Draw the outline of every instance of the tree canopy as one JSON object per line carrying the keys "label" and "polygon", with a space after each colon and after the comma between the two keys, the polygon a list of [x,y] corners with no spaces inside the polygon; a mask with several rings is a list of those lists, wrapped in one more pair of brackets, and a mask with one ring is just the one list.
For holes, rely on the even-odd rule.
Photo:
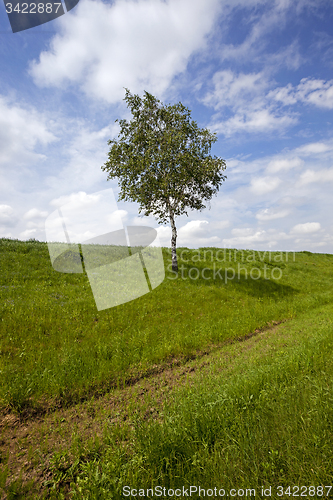
{"label": "tree canopy", "polygon": [[145,91],[143,99],[138,95],[133,95],[126,89],[125,100],[133,116],[132,121],[118,120],[121,129],[117,140],[108,140],[109,149],[108,160],[101,168],[108,173],[108,180],[117,178],[120,186],[119,200],[132,201],[139,203],[139,212],[146,216],[152,215],[161,223],[171,223],[172,231],[172,269],[177,271],[176,239],[177,235],[175,223],[175,217],[185,214],[188,215],[188,210],[203,210],[210,199],[219,191],[219,187],[226,178],[223,172],[227,166],[223,159],[210,155],[211,145],[217,141],[216,134],[206,129],[200,129],[195,121],[191,120],[191,111],[180,102],[174,105],[164,105],[154,96]]}

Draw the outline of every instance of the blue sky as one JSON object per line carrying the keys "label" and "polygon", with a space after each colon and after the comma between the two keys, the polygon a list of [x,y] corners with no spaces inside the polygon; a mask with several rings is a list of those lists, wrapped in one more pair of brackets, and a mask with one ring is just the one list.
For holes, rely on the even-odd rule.
{"label": "blue sky", "polygon": [[[118,135],[117,118],[131,118],[124,102],[125,87],[142,96],[145,89],[167,104],[181,101],[192,110],[192,118],[219,135],[211,153],[226,159],[227,179],[211,202],[211,208],[177,218],[178,246],[198,247],[209,246],[263,250],[287,250],[332,253],[333,245],[333,31],[333,4],[330,0],[121,0],[116,1],[82,0],[67,14],[39,27],[12,34],[3,3],[0,7],[0,237],[46,240],[44,225],[46,217],[60,205],[112,187],[117,195],[117,182],[106,181],[106,174],[100,168],[107,159],[108,140]],[[157,228],[162,246],[170,246],[171,229],[167,226],[159,226],[154,218],[140,218],[136,203],[118,202],[118,213],[125,225],[148,225]]]}

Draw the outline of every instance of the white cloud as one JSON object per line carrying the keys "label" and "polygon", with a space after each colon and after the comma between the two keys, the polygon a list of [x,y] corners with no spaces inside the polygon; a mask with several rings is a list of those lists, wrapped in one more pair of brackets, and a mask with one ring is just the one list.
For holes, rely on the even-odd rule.
{"label": "white cloud", "polygon": [[192,220],[187,223],[178,230],[179,246],[184,246],[195,245],[196,247],[213,245],[218,243],[221,241],[219,237],[215,235],[213,236],[210,235],[211,229],[208,221],[202,220]]}
{"label": "white cloud", "polygon": [[27,229],[19,234],[20,239],[23,240],[27,240],[36,236],[37,230],[38,229]]}
{"label": "white cloud", "polygon": [[[238,237],[246,238],[250,236],[253,236],[254,232],[253,228],[249,227],[245,228],[233,228],[231,232],[233,236]],[[262,234],[266,233],[265,232],[263,229],[259,232]]]}
{"label": "white cloud", "polygon": [[226,70],[216,72],[213,77],[212,82],[214,86],[214,90],[206,95],[203,100],[204,104],[218,109],[224,106],[239,106],[241,102],[243,102],[261,93],[267,87],[268,83],[263,73],[251,73],[247,74],[241,73],[237,75],[230,70]]}
{"label": "white cloud", "polygon": [[124,210],[117,210],[109,217],[114,218],[114,216],[120,216],[123,220],[127,219],[128,213],[128,211]]}
{"label": "white cloud", "polygon": [[210,225],[212,229],[216,230],[225,229],[229,227],[230,226],[230,222],[229,220],[225,220],[223,221],[214,221],[210,222]]}
{"label": "white cloud", "polygon": [[292,228],[291,233],[304,234],[313,233],[319,231],[321,227],[320,223],[316,222],[306,222],[308,223],[298,224],[296,225]]}
{"label": "white cloud", "polygon": [[[303,4],[308,3],[301,0],[292,2],[290,0],[245,2],[244,4],[249,10],[243,13],[243,18],[247,20],[242,23],[248,27],[248,32],[243,41],[238,44],[224,44],[220,50],[220,57],[223,62],[227,60],[233,60],[237,62],[260,62],[274,70],[277,67],[285,66],[289,69],[298,69],[303,60],[299,52],[299,44],[297,40],[289,41],[285,44],[281,43],[279,49],[272,53],[267,47],[271,38],[273,33],[283,29],[290,18],[297,20],[298,16],[296,13]],[[250,10],[254,4],[255,9]],[[264,4],[261,8],[260,4]]]}
{"label": "white cloud", "polygon": [[[221,229],[218,222],[211,224],[205,220],[191,220],[181,227],[177,227],[177,247],[185,246],[190,247],[197,248],[201,246],[210,246],[219,245],[222,239],[214,233],[216,229]],[[159,239],[162,246],[170,247],[171,243],[171,227],[169,226],[161,226],[157,228]],[[223,227],[226,227],[227,223],[223,223]]]}
{"label": "white cloud", "polygon": [[36,208],[32,208],[23,215],[23,219],[27,219],[25,220],[36,218],[46,218],[48,214],[48,212],[46,211],[41,211]]}
{"label": "white cloud", "polygon": [[45,155],[39,154],[35,151],[36,146],[40,145],[44,146],[56,140],[56,137],[50,132],[49,128],[50,124],[47,123],[45,117],[33,107],[23,107],[17,104],[10,103],[8,98],[0,96],[0,167],[10,166],[15,165],[15,166],[38,161],[45,159]]}
{"label": "white cloud", "polygon": [[157,222],[157,220],[152,216],[136,216],[132,218],[132,222],[128,225],[141,226],[156,226]]}
{"label": "white cloud", "polygon": [[30,73],[38,85],[63,87],[66,83],[78,83],[87,96],[114,103],[124,98],[124,86],[135,92],[144,90],[160,95],[168,88],[173,77],[185,70],[189,57],[196,51],[205,48],[205,40],[217,18],[217,13],[221,6],[219,0],[171,0],[167,3],[159,0],[145,0],[138,2],[133,0],[117,1],[110,6],[98,0],[82,0],[70,16],[64,16],[58,21],[62,34],[56,35],[51,42],[50,49],[41,53],[38,61],[31,61]]}
{"label": "white cloud", "polygon": [[268,193],[274,190],[280,185],[282,181],[279,178],[266,176],[267,177],[260,177],[252,179],[250,188],[253,193],[257,195],[260,195]]}
{"label": "white cloud", "polygon": [[[332,219],[332,211],[333,149],[332,145],[333,141],[329,139],[318,143],[310,142],[296,148],[285,149],[279,154],[239,160],[235,160],[226,185],[226,196],[222,190],[214,203],[215,220],[221,214],[230,221],[230,226],[236,229],[247,224],[248,230],[242,229],[237,232],[221,231],[224,242],[228,246],[240,248],[255,246],[262,249],[270,248],[310,249],[313,241],[326,241],[326,251],[331,252],[333,240],[324,240],[321,230],[310,234],[293,232],[288,229],[303,221],[306,213],[305,221],[315,220],[323,229]],[[266,234],[261,232],[263,227],[267,230]],[[237,200],[232,205],[228,200]]]}
{"label": "white cloud", "polygon": [[247,133],[271,132],[275,130],[282,130],[296,123],[297,119],[287,114],[280,116],[268,109],[263,109],[253,110],[249,109],[242,112],[238,112],[231,118],[225,122],[220,123],[217,127],[213,125],[212,128],[217,131],[227,136],[230,136],[236,132],[243,131]]}
{"label": "white cloud", "polygon": [[297,103],[297,99],[295,95],[293,86],[289,83],[284,87],[278,87],[274,89],[273,89],[267,94],[267,98],[276,102],[281,103],[285,106],[292,105]]}
{"label": "white cloud", "polygon": [[295,150],[297,153],[303,155],[307,156],[310,155],[315,155],[325,153],[333,150],[333,144],[331,143],[315,142],[316,143],[311,143],[301,146]]}
{"label": "white cloud", "polygon": [[[283,130],[298,122],[296,116],[289,112],[281,111],[273,100],[268,97],[267,89],[271,84],[263,72],[246,74],[241,73],[237,74],[229,70],[216,72],[212,80],[214,88],[206,94],[202,101],[206,106],[211,106],[218,110],[225,107],[229,107],[233,114],[228,120],[212,123],[210,126],[211,129],[228,137],[237,132],[256,133],[261,132],[265,132],[269,133],[275,130]],[[215,120],[221,115],[217,114]]]}
{"label": "white cloud", "polygon": [[[205,105],[214,107],[217,111],[228,106],[234,115],[227,120],[211,124],[212,129],[228,137],[237,132],[255,133],[260,132],[270,132],[274,130],[283,130],[297,123],[298,117],[295,112],[283,110],[283,106],[293,106],[299,102],[309,104],[328,109],[333,109],[333,80],[327,81],[308,78],[302,79],[298,86],[293,87],[290,83],[284,87],[278,87],[269,91],[267,89],[274,84],[267,79],[268,72],[251,73],[247,74],[241,73],[237,74],[229,70],[215,72],[212,80],[213,88],[202,100]],[[319,144],[317,152],[321,152]],[[215,120],[217,120],[219,114],[217,114]]]}
{"label": "white cloud", "polygon": [[12,233],[11,232],[7,232],[6,233],[5,228],[4,228],[0,226],[0,232],[1,238],[14,238]]}
{"label": "white cloud", "polygon": [[331,109],[333,108],[333,80],[329,81],[319,80],[309,78],[305,78],[301,80],[301,81],[296,91],[296,95],[298,99],[310,104],[313,104],[319,107]]}
{"label": "white cloud", "polygon": [[13,208],[9,205],[3,204],[1,205],[0,206],[0,225],[7,226],[12,226],[16,225],[17,221],[17,216],[16,218]]}
{"label": "white cloud", "polygon": [[300,185],[304,185],[317,182],[321,183],[332,182],[333,180],[333,168],[329,169],[314,170],[308,169],[300,176]]}
{"label": "white cloud", "polygon": [[[243,248],[262,249],[282,247],[287,242],[289,242],[288,246],[291,251],[295,250],[295,246],[301,249],[305,247],[310,248],[318,246],[321,247],[329,243],[333,243],[333,238],[329,235],[327,235],[325,243],[319,242],[317,240],[313,240],[312,234],[320,231],[321,227],[320,223],[316,222],[309,222],[302,224],[297,224],[291,229],[289,234],[276,228],[272,228],[267,231],[252,227],[242,228],[232,230],[232,237],[223,239],[223,243],[226,247],[233,248]],[[310,238],[306,238],[309,234]]]}
{"label": "white cloud", "polygon": [[233,238],[227,238],[223,239],[223,244],[227,247],[233,247],[235,248],[239,246],[243,248],[251,248],[251,246],[255,244],[260,243],[266,242],[272,239],[264,230],[256,230],[252,228],[245,228],[243,229],[237,229],[232,230]]}
{"label": "white cloud", "polygon": [[[112,189],[108,188],[92,194],[88,194],[83,191],[51,200],[50,204],[58,208],[49,215],[45,222],[46,237],[48,241],[66,241],[67,237],[72,242],[80,242],[84,239],[92,238],[113,231],[123,229],[123,223],[120,215],[125,212],[119,210],[116,203]],[[59,238],[61,234],[62,239]],[[66,232],[64,229],[65,224]]]}
{"label": "white cloud", "polygon": [[44,223],[42,222],[38,222],[28,221],[27,224],[27,228],[34,228],[43,229],[44,227]]}
{"label": "white cloud", "polygon": [[262,210],[261,210],[256,214],[256,218],[260,221],[268,221],[283,218],[289,215],[290,211],[288,210],[276,210],[267,208]]}
{"label": "white cloud", "polygon": [[[170,247],[171,243],[171,230],[170,226],[160,226],[156,228],[156,229],[160,243],[161,246]],[[179,247],[179,241],[177,244],[178,244]]]}
{"label": "white cloud", "polygon": [[195,237],[199,237],[206,236],[208,233],[208,225],[209,225],[208,221],[204,220],[192,220],[187,223],[179,229],[178,234],[180,237],[184,238]]}
{"label": "white cloud", "polygon": [[267,173],[276,173],[282,171],[287,171],[291,169],[301,167],[304,163],[304,161],[298,157],[294,157],[296,158],[285,158],[277,159],[270,161],[267,167]]}
{"label": "white cloud", "polygon": [[99,201],[101,197],[99,194],[88,195],[87,193],[81,191],[77,193],[73,193],[70,195],[65,195],[50,201],[50,205],[60,208],[60,207],[69,203],[71,204],[71,208],[74,210],[78,208],[96,205]]}
{"label": "white cloud", "polygon": [[[65,157],[62,161],[63,167],[57,176],[51,174],[45,178],[45,183],[54,191],[58,191],[63,192],[63,185],[74,186],[78,191],[91,189],[94,185],[107,179],[107,172],[102,172],[101,167],[107,159],[108,146],[106,142],[110,139],[115,138],[119,130],[119,124],[114,124],[95,130],[85,122],[81,121],[67,124],[65,129],[67,137],[63,148]],[[71,125],[71,130],[68,129]]]}
{"label": "white cloud", "polygon": [[276,101],[283,103],[283,105],[291,105],[296,103],[297,99],[294,94],[292,90],[293,88],[290,82],[287,86],[283,87],[279,87],[269,92],[267,97]]}
{"label": "white cloud", "polygon": [[329,109],[333,109],[333,80],[328,81],[310,78],[303,78],[300,82],[298,86],[294,87],[290,84],[284,87],[276,88],[268,94],[268,97],[280,102],[284,105],[289,105],[301,102],[314,105],[318,107]]}

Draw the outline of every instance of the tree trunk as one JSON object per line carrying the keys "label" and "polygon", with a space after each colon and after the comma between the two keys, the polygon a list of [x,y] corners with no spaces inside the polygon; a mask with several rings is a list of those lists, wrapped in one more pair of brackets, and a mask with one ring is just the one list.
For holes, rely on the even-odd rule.
{"label": "tree trunk", "polygon": [[172,231],[171,245],[172,255],[172,271],[178,272],[178,266],[176,250],[176,246],[177,232],[174,217],[172,213],[170,213],[170,220]]}

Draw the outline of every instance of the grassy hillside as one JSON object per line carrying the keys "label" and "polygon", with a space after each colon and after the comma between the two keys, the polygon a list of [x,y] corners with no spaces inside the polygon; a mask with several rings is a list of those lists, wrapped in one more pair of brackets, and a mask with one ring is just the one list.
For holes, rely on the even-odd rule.
{"label": "grassy hillside", "polygon": [[[332,255],[312,255],[307,253],[263,255],[251,252],[230,251],[223,262],[224,253],[218,254],[219,262],[215,259],[218,249],[204,252],[179,251],[185,260],[180,259],[179,266],[184,266],[178,278],[168,270],[165,281],[152,292],[134,301],[103,311],[97,312],[87,275],[58,273],[52,268],[46,243],[12,241],[3,239],[0,243],[1,337],[1,370],[3,382],[0,394],[1,405],[20,411],[28,407],[37,407],[42,402],[72,403],[87,395],[95,394],[123,383],[153,369],[156,364],[189,358],[198,351],[231,338],[244,335],[270,322],[292,317],[297,313],[332,301],[333,291],[332,283],[333,261]],[[260,269],[262,273],[259,279],[245,279],[245,270]],[[201,272],[205,268],[211,268],[210,279],[204,279]],[[168,251],[164,250],[166,267],[170,264]],[[269,276],[272,268],[279,279]],[[195,278],[199,274],[199,279],[188,279],[188,273]],[[268,270],[265,279],[263,273],[265,265]],[[255,270],[251,276],[256,277],[259,273]],[[229,279],[225,282],[226,268]],[[203,276],[210,277],[207,269]]]}
{"label": "grassy hillside", "polygon": [[[332,342],[333,255],[302,252],[293,254],[211,249],[178,249],[180,271],[177,278],[170,270],[171,254],[164,248],[166,278],[158,288],[134,301],[103,311],[97,311],[86,275],[58,273],[52,269],[46,244],[2,239],[0,245],[1,410],[3,415],[3,443],[9,443],[20,425],[30,426],[19,455],[11,447],[8,455],[3,451],[0,484],[11,498],[39,498],[38,487],[44,481],[44,498],[122,498],[123,485],[145,488],[161,485],[172,489],[193,484],[208,488],[257,488],[256,497],[262,485],[321,486],[332,484],[332,380]],[[34,471],[20,479],[18,470],[24,470],[20,456],[35,462]],[[326,496],[327,490],[302,490],[305,497]],[[74,407],[81,416],[74,427],[68,416]],[[35,418],[44,417],[42,437]],[[275,488],[271,498],[281,498]]]}

